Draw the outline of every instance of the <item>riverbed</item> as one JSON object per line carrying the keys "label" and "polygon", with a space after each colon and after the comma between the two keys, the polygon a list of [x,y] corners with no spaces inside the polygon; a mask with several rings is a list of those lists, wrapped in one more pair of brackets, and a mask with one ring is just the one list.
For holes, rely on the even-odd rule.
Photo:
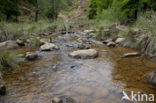
{"label": "riverbed", "polygon": [[[0,97],[0,103],[51,103],[52,97],[67,96],[72,98],[78,103],[120,103],[123,95],[122,91],[130,92],[133,91],[136,93],[140,92],[150,94],[156,94],[156,87],[151,84],[146,80],[145,76],[154,70],[156,66],[156,63],[151,61],[143,56],[139,57],[121,58],[124,53],[139,51],[137,50],[124,48],[122,47],[108,48],[100,41],[87,37],[85,33],[80,32],[70,33],[57,35],[47,36],[52,38],[53,43],[57,45],[60,49],[55,51],[47,52],[40,52],[40,58],[35,61],[27,61],[21,64],[20,68],[13,70],[4,72],[4,80],[6,84],[7,90],[7,95]],[[96,59],[74,59],[68,56],[69,53],[75,50],[77,50],[76,46],[79,41],[83,42],[84,44],[89,43],[91,47],[99,51],[99,55]],[[16,51],[19,53],[24,53],[28,51],[37,51],[39,48],[30,48],[24,47]],[[43,36],[42,38],[48,38]]]}

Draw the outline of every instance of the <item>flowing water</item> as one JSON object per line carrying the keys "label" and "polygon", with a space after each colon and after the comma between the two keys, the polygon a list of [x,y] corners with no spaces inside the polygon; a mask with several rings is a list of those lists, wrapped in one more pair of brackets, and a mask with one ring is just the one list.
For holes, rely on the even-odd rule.
{"label": "flowing water", "polygon": [[[50,36],[53,38],[53,42],[61,48],[57,51],[47,52],[40,52],[41,57],[38,60],[29,62],[22,63],[20,68],[13,71],[7,71],[3,73],[5,74],[4,78],[7,88],[7,95],[0,97],[0,103],[51,103],[52,97],[63,96],[67,96],[72,98],[78,103],[121,103],[122,91],[133,91],[137,93],[139,91],[145,93],[149,93],[156,94],[156,87],[148,83],[145,77],[147,74],[154,70],[154,67],[156,67],[156,63],[153,62],[144,57],[122,58],[121,57],[124,53],[137,51],[133,50],[119,47],[113,48],[108,48],[99,41],[94,40],[90,38],[91,39],[86,39],[85,34],[81,33],[80,34],[74,33],[76,34],[70,34],[54,36]],[[81,40],[78,38],[82,38],[84,43],[90,42],[93,48],[97,49],[99,53],[99,57],[95,59],[85,59],[87,60],[79,59],[73,59],[68,56],[69,53],[78,49],[70,45],[76,45]],[[17,51],[20,53],[24,53],[34,49],[23,48]]]}

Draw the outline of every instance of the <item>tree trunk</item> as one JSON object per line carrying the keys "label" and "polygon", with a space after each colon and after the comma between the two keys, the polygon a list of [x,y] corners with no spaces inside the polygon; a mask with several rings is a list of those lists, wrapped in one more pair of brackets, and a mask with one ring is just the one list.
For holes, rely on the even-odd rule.
{"label": "tree trunk", "polygon": [[35,18],[35,22],[38,22],[38,17],[39,13],[38,6],[38,0],[36,0],[36,7]]}
{"label": "tree trunk", "polygon": [[55,0],[52,0],[52,14],[53,12],[52,17],[52,22],[56,21],[55,20]]}

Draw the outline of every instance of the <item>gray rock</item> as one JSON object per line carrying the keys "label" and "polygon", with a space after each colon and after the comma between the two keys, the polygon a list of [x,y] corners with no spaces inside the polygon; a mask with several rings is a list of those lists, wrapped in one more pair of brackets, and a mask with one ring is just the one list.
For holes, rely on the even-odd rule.
{"label": "gray rock", "polygon": [[74,58],[78,58],[85,59],[94,58],[98,57],[98,52],[94,49],[88,49],[86,50],[78,50],[70,53],[69,56]]}
{"label": "gray rock", "polygon": [[108,42],[107,45],[109,47],[115,47],[116,45],[116,43],[114,42]]}
{"label": "gray rock", "polygon": [[154,70],[154,71],[146,76],[146,77],[150,83],[156,86],[156,70]]}
{"label": "gray rock", "polygon": [[25,57],[26,57],[27,60],[36,60],[38,58],[38,54],[36,53],[31,52],[27,52]]}
{"label": "gray rock", "polygon": [[108,39],[104,41],[103,40],[103,44],[108,44],[106,43],[112,42],[112,39]]}
{"label": "gray rock", "polygon": [[15,41],[10,40],[0,43],[0,49],[17,49],[19,47]]}
{"label": "gray rock", "polygon": [[138,52],[134,52],[132,53],[126,53],[121,57],[131,57],[140,56],[142,54]]}
{"label": "gray rock", "polygon": [[17,56],[20,57],[24,57],[26,55],[22,54],[18,54]]}
{"label": "gray rock", "polygon": [[90,45],[79,44],[78,47],[80,49],[90,49]]}
{"label": "gray rock", "polygon": [[42,45],[46,43],[50,43],[52,41],[49,39],[40,39],[40,44]]}
{"label": "gray rock", "polygon": [[59,49],[58,46],[54,45],[56,44],[48,43],[46,43],[40,47],[40,50],[43,51],[47,51],[58,50]]}
{"label": "gray rock", "polygon": [[52,100],[52,103],[63,103],[63,102],[60,98],[56,97],[55,96]]}
{"label": "gray rock", "polygon": [[125,38],[117,38],[115,42],[115,43],[120,44],[126,40]]}
{"label": "gray rock", "polygon": [[25,43],[21,40],[17,39],[19,40],[16,40],[16,43],[20,46],[25,46]]}

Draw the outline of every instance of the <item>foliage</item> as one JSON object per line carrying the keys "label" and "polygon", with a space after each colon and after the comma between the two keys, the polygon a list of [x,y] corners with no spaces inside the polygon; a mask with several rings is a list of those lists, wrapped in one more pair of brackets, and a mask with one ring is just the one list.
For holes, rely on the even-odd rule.
{"label": "foliage", "polygon": [[[110,13],[107,13],[111,10],[110,9],[114,11],[112,12],[111,14],[118,12],[116,13],[120,13],[119,12],[121,13],[117,15],[119,16],[117,16],[119,20],[123,22],[124,21],[132,20],[136,20],[137,18],[138,11],[139,12],[145,12],[147,10],[152,10],[150,9],[156,10],[156,1],[154,0],[90,0],[90,4],[88,14],[89,12],[88,17],[90,19],[95,19],[97,15],[110,15]],[[102,19],[104,19],[103,17]],[[115,8],[117,9],[114,9]]]}
{"label": "foliage", "polygon": [[18,4],[19,0],[0,0],[0,15],[2,15],[4,16],[1,18],[0,16],[0,20],[1,19],[5,18],[4,17],[5,16],[8,21],[9,19],[14,17],[15,16],[19,16],[21,13],[20,9]]}
{"label": "foliage", "polygon": [[17,68],[18,66],[18,60],[17,62],[18,59],[16,55],[10,52],[6,51],[5,51],[1,53],[0,56],[0,70],[6,69],[9,68]]}
{"label": "foliage", "polygon": [[136,23],[136,27],[140,28],[143,32],[141,39],[138,41],[138,44],[143,48],[144,48],[146,54],[149,54],[151,56],[156,55],[156,44],[155,46],[156,42],[156,14],[153,12],[147,12],[144,14],[140,14]]}

